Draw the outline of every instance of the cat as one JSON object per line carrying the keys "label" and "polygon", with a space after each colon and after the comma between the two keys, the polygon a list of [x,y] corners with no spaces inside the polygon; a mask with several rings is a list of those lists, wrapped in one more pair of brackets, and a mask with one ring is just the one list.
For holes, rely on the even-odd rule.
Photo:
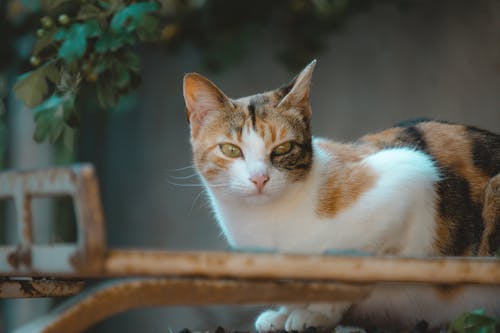
{"label": "cat", "polygon": [[[190,130],[194,163],[205,186],[216,218],[230,246],[268,248],[284,252],[318,254],[330,249],[355,249],[381,255],[424,256],[493,255],[500,247],[500,136],[478,128],[445,122],[421,119],[399,124],[381,132],[365,136],[353,143],[344,144],[312,136],[310,122],[312,113],[309,99],[312,74],[316,63],[312,61],[290,83],[275,90],[238,99],[230,99],[209,80],[196,73],[185,74],[183,90]],[[423,319],[435,328],[466,311],[482,308],[490,315],[500,315],[500,289],[494,286],[443,288],[420,285],[387,284],[376,287],[365,301],[358,304],[337,303],[288,306],[263,312],[254,323],[259,332],[302,330],[310,326],[332,327],[345,317],[354,323],[364,322],[406,329]]]}

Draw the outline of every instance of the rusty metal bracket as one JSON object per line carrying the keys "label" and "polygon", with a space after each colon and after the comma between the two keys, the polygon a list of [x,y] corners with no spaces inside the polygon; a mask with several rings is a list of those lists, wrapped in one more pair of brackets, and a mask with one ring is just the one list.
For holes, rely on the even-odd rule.
{"label": "rusty metal bracket", "polygon": [[279,282],[214,279],[159,279],[131,279],[108,282],[85,291],[80,295],[75,296],[68,304],[63,304],[52,311],[50,315],[42,317],[20,328],[16,329],[14,333],[64,333],[68,332],[77,333],[84,332],[95,324],[118,313],[144,307],[159,306],[228,304],[260,304],[306,302],[319,301],[327,302],[336,301],[360,301],[369,295],[371,286],[363,284],[352,284],[292,281],[283,281]]}
{"label": "rusty metal bracket", "polygon": [[[93,167],[88,164],[81,164],[70,167],[54,168],[44,170],[24,171],[9,171],[0,173],[0,200],[10,199],[14,201],[16,217],[17,235],[17,246],[0,246],[0,276],[29,276],[34,275],[51,276],[55,273],[78,274],[98,273],[102,270],[106,247],[105,243],[106,239],[104,222],[97,179]],[[33,244],[33,222],[31,204],[32,199],[38,197],[53,197],[67,194],[73,198],[77,223],[77,242],[73,244]]]}
{"label": "rusty metal bracket", "polygon": [[0,298],[28,298],[51,297],[60,297],[73,295],[82,291],[85,285],[84,281],[72,281],[50,280],[42,279],[44,280],[22,279],[10,279],[8,280],[0,281]]}

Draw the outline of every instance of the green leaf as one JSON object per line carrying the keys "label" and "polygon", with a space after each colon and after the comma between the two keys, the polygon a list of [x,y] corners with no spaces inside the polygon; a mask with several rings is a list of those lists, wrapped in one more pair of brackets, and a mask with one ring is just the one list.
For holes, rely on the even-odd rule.
{"label": "green leaf", "polygon": [[104,32],[97,41],[95,45],[95,51],[98,53],[105,53],[111,51],[115,51],[127,44],[131,45],[135,43],[135,38],[130,34],[125,33],[121,34],[116,34],[108,32]]}
{"label": "green leaf", "polygon": [[116,86],[122,89],[129,85],[131,78],[131,76],[129,72],[126,68],[122,68],[117,74],[117,79],[115,82]]}
{"label": "green leaf", "polygon": [[123,54],[121,61],[128,69],[135,72],[139,72],[140,70],[140,60],[138,56],[134,53],[130,51]]}
{"label": "green leaf", "polygon": [[50,127],[50,131],[48,134],[48,141],[52,144],[56,142],[57,142],[63,131],[65,125],[63,120],[62,117],[53,117],[53,120]]}
{"label": "green leaf", "polygon": [[33,71],[26,73],[19,77],[13,88],[18,98],[22,100],[27,107],[32,108],[41,103],[48,92],[49,86],[48,88],[47,79],[57,84],[60,78],[60,72],[53,62],[44,65]]}
{"label": "green leaf", "polygon": [[116,13],[113,17],[111,21],[110,27],[112,32],[118,33],[123,31],[130,32],[136,29],[137,25],[146,24],[143,22],[149,18],[147,14],[159,10],[159,5],[155,2],[150,1],[148,2],[144,2],[134,3],[122,9]]}
{"label": "green leaf", "polygon": [[93,71],[96,75],[99,75],[108,69],[109,65],[107,60],[103,58],[101,58],[97,60],[94,66]]}
{"label": "green leaf", "polygon": [[34,131],[33,138],[36,142],[40,143],[44,141],[48,134],[50,130],[50,123],[51,119],[48,117],[44,117],[39,119],[36,123],[35,129]]}
{"label": "green leaf", "polygon": [[37,56],[37,55],[48,47],[53,44],[53,36],[56,30],[54,29],[49,30],[51,31],[46,31],[44,35],[36,40],[33,50],[33,55]]}
{"label": "green leaf", "polygon": [[54,95],[38,106],[33,109],[34,117],[36,124],[34,136],[34,141],[41,142],[47,139],[51,143],[57,142],[61,136],[66,125],[65,120],[65,113],[74,109],[74,96],[69,94],[63,95],[65,96]]}
{"label": "green leaf", "polygon": [[84,25],[87,37],[95,37],[99,36],[102,32],[97,20],[93,19],[95,20],[89,20],[82,24]]}
{"label": "green leaf", "polygon": [[98,100],[100,105],[104,108],[108,108],[114,106],[117,102],[117,98],[115,90],[114,92],[113,81],[111,75],[107,72],[101,76],[96,85],[97,93]]}
{"label": "green leaf", "polygon": [[94,19],[81,23],[76,23],[67,28],[60,29],[53,37],[55,41],[63,41],[59,49],[58,54],[59,57],[64,59],[66,62],[70,63],[80,58],[84,55],[87,48],[87,38],[96,37],[101,34],[101,30],[97,21]]}
{"label": "green leaf", "polygon": [[64,147],[65,145],[68,149],[73,150],[74,148],[75,135],[75,131],[73,128],[66,126],[65,125],[63,135],[63,139]]}
{"label": "green leaf", "polygon": [[63,117],[65,125],[69,126],[71,128],[78,128],[80,124],[80,119],[79,114],[76,110],[74,103],[74,98],[72,101],[73,104],[70,104],[66,107],[64,109]]}
{"label": "green leaf", "polygon": [[53,113],[58,108],[62,105],[63,101],[63,100],[60,96],[56,95],[52,95],[52,96],[41,104],[36,107],[32,110],[34,114],[35,121],[36,121],[40,120],[38,119],[47,115],[47,112]]}
{"label": "green leaf", "polygon": [[67,33],[65,40],[59,49],[58,54],[59,57],[62,58],[69,63],[74,61],[82,57],[85,52],[87,47],[87,43],[85,31],[82,25],[78,24],[74,24]]}
{"label": "green leaf", "polygon": [[139,22],[138,22],[136,30],[138,35],[139,39],[143,41],[148,41],[157,39],[160,35],[160,25],[161,25],[160,21],[157,17],[150,15],[145,15],[145,18]]}
{"label": "green leaf", "polygon": [[483,310],[475,310],[474,312],[468,313],[463,314],[450,324],[450,328],[447,332],[466,333],[495,333],[497,328],[500,328],[500,321],[496,319],[485,316]]}
{"label": "green leaf", "polygon": [[86,4],[82,4],[81,8],[79,10],[77,15],[77,19],[81,20],[85,20],[92,16],[96,16],[96,17],[102,13],[102,10],[97,6],[91,3],[84,3]]}
{"label": "green leaf", "polygon": [[58,84],[60,80],[61,77],[61,73],[57,66],[53,65],[50,65],[45,68],[45,73],[46,79],[50,81],[55,84]]}

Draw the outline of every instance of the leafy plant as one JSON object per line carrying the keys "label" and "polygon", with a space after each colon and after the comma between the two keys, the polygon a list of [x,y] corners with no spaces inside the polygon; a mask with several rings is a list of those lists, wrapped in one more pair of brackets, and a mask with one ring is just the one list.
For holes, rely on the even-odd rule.
{"label": "leafy plant", "polygon": [[477,310],[470,313],[466,313],[462,315],[452,322],[448,331],[450,333],[494,333],[500,331],[500,320],[486,316],[483,310]]}
{"label": "leafy plant", "polygon": [[160,23],[157,13],[160,6],[156,1],[133,2],[124,0],[96,1],[89,0],[78,2],[66,0],[47,1],[48,12],[57,16],[57,20],[48,15],[41,18],[41,28],[37,30],[38,39],[34,46],[33,55],[30,60],[35,69],[19,77],[14,89],[18,97],[29,107],[33,109],[36,126],[33,139],[39,142],[46,140],[53,143],[62,140],[67,146],[72,147],[74,139],[73,129],[78,126],[77,95],[82,84],[95,85],[99,103],[102,108],[110,108],[116,106],[121,98],[137,87],[139,80],[139,59],[131,47],[137,43],[158,39],[160,35]]}
{"label": "leafy plant", "polygon": [[38,68],[21,76],[20,76],[18,81],[15,85],[14,88],[19,98],[21,98],[28,107],[32,108],[42,103],[49,91],[49,87],[48,85],[49,81],[55,84],[59,83],[60,72],[57,66],[53,62],[49,62]]}
{"label": "leafy plant", "polygon": [[274,35],[278,57],[288,67],[296,69],[312,59],[324,46],[327,34],[337,26],[347,15],[365,7],[373,1],[362,0],[278,0],[274,1],[174,0],[40,0],[45,14],[40,20],[40,26],[36,31],[37,38],[30,60],[33,70],[20,76],[14,88],[18,97],[34,111],[36,126],[34,137],[35,141],[65,142],[68,147],[72,145],[73,130],[78,127],[83,98],[79,98],[83,90],[92,91],[102,109],[113,109],[140,84],[140,71],[136,45],[147,42],[162,42],[169,51],[189,42],[200,52],[202,62],[208,69],[218,70],[233,63],[244,56],[251,40],[256,36],[264,38],[270,34]]}

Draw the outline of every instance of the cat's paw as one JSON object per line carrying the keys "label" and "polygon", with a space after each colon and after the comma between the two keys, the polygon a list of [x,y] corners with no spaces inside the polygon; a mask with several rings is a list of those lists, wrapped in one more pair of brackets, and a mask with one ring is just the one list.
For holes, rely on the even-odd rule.
{"label": "cat's paw", "polygon": [[255,322],[255,327],[259,333],[274,332],[284,330],[286,321],[288,316],[287,312],[281,311],[271,310],[267,310],[259,315]]}
{"label": "cat's paw", "polygon": [[350,303],[337,303],[335,304],[311,304],[305,308],[299,308],[292,311],[289,314],[285,324],[285,330],[290,331],[294,330],[301,331],[309,327],[332,328],[339,323],[346,310],[350,307]]}
{"label": "cat's paw", "polygon": [[335,325],[329,317],[322,313],[309,310],[311,309],[297,309],[291,312],[286,321],[285,326],[285,330],[289,332],[294,330],[297,331],[302,331],[309,327],[331,327]]}

